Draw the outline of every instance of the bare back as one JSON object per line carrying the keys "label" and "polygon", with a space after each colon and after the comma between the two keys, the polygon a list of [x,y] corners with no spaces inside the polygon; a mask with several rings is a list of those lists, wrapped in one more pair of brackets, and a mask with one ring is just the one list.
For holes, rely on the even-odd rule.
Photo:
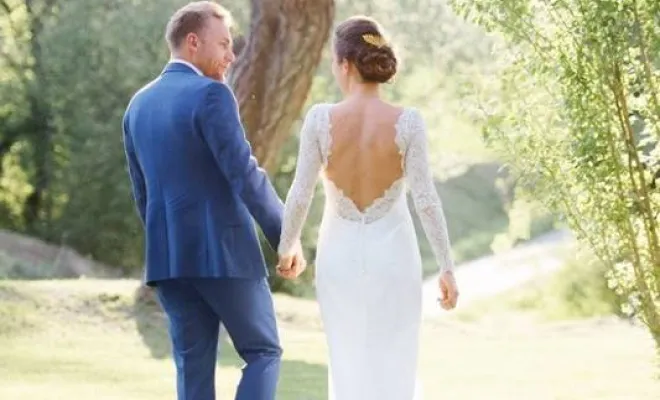
{"label": "bare back", "polygon": [[403,110],[379,100],[375,99],[367,102],[348,101],[334,105],[330,111],[329,153],[328,162],[325,170],[326,176],[346,197],[350,198],[359,210],[363,211],[384,195],[387,190],[403,177],[403,171],[401,150],[397,143],[397,123]]}

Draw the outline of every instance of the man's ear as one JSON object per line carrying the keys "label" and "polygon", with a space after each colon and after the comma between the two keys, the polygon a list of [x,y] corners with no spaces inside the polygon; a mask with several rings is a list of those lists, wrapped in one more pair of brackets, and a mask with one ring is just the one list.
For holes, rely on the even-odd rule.
{"label": "man's ear", "polygon": [[199,38],[196,34],[191,32],[186,35],[185,40],[187,45],[192,49],[197,50],[199,45]]}

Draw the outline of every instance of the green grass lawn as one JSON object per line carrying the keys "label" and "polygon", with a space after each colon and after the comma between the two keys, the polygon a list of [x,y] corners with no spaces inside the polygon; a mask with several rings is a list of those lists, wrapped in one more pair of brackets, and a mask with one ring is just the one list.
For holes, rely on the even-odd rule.
{"label": "green grass lawn", "polygon": [[[133,300],[137,281],[1,281],[0,287],[0,400],[107,399],[142,400],[174,398],[174,370],[169,354],[169,346],[161,314],[148,307],[137,307]],[[429,321],[423,326],[421,372],[427,399],[586,400],[648,400],[660,398],[660,383],[654,379],[654,350],[651,341],[643,329],[610,319],[565,322],[548,324],[503,314],[501,318],[493,315],[486,319],[463,322],[454,318]],[[315,302],[277,295],[276,302],[282,339],[285,350],[278,400],[310,400],[326,398],[326,349]],[[241,364],[229,345],[224,345],[220,357],[217,384],[222,400],[232,399]]]}

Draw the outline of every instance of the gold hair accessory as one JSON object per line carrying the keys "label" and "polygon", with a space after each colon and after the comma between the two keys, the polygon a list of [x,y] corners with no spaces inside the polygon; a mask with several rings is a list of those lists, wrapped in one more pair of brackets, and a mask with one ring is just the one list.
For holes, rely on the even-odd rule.
{"label": "gold hair accessory", "polygon": [[381,36],[380,35],[368,34],[364,34],[363,36],[362,34],[362,39],[367,43],[373,46],[380,48],[386,46],[387,44],[386,40]]}

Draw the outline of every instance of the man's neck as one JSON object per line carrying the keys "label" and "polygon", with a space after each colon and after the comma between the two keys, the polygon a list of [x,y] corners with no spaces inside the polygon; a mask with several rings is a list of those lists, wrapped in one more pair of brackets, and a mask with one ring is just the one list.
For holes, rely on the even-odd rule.
{"label": "man's neck", "polygon": [[174,55],[175,54],[171,55],[170,62],[174,62],[179,63],[186,65],[195,71],[198,75],[203,76],[203,74],[201,70],[190,61],[180,56]]}

